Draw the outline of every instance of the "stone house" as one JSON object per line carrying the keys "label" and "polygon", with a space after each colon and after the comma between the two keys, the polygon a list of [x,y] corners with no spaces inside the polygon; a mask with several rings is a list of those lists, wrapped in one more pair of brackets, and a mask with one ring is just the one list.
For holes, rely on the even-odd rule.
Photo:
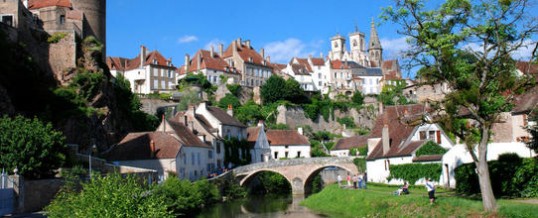
{"label": "stone house", "polygon": [[265,57],[264,49],[261,49],[259,53],[255,51],[251,45],[250,40],[242,41],[240,37],[232,42],[230,46],[224,51],[222,57],[232,68],[236,68],[241,74],[241,80],[240,85],[248,87],[258,87],[264,84],[267,79],[271,76],[273,72],[273,68],[269,63],[269,59]]}
{"label": "stone house", "polygon": [[368,141],[368,152],[366,160],[369,181],[381,183],[399,184],[401,181],[394,180],[388,181],[387,178],[390,173],[390,165],[406,164],[413,163],[440,163],[443,155],[432,155],[416,156],[416,151],[429,141],[433,141],[445,149],[450,149],[455,146],[438,124],[430,124],[418,122],[426,112],[426,108],[422,105],[406,105],[404,106],[394,106],[386,107],[378,117],[370,135]]}
{"label": "stone house", "polygon": [[149,52],[145,46],[140,46],[140,52],[137,57],[130,59],[119,57],[107,57],[106,62],[113,76],[115,77],[120,74],[131,83],[131,92],[138,94],[165,93],[169,93],[176,90],[177,82],[177,69],[172,63],[171,58],[166,59],[159,51],[153,51]]}
{"label": "stone house", "polygon": [[[249,143],[253,145],[253,149],[251,151],[253,162],[266,162],[271,160],[275,160],[293,158],[310,158],[311,147],[307,137],[303,135],[302,128],[295,130],[272,130],[270,129],[266,130],[262,121],[261,120],[257,127],[248,127],[248,135],[247,139]],[[266,148],[270,147],[270,151]]]}
{"label": "stone house", "polygon": [[188,127],[179,122],[163,120],[155,132],[148,132],[130,133],[117,144],[112,147],[105,155],[106,159],[116,165],[128,166],[156,170],[159,176],[159,180],[162,181],[170,176],[177,176],[181,179],[188,179],[192,181],[204,178],[214,170],[214,159],[213,148],[209,145],[203,142],[187,128]]}
{"label": "stone house", "polygon": [[[228,82],[234,84],[239,82],[241,78],[240,72],[235,68],[229,65],[222,57],[223,53],[222,44],[219,44],[219,53],[215,53],[212,46],[210,51],[204,50],[198,50],[191,60],[189,55],[185,55],[185,65],[181,67],[185,68],[184,73],[201,73],[206,76],[209,82],[215,85]],[[221,81],[222,76],[228,79],[228,81]]]}
{"label": "stone house", "polygon": [[[340,157],[344,157],[351,156],[350,151],[350,149],[367,147],[368,145],[368,136],[364,136],[358,135],[360,136],[354,136],[346,138],[339,139],[335,145],[330,151],[330,155],[333,156]],[[360,155],[367,155],[365,154],[357,154]]]}

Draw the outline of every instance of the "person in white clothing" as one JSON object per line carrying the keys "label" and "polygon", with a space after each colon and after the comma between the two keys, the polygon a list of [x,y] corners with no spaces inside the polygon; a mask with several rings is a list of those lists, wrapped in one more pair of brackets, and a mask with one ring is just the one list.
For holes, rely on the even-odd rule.
{"label": "person in white clothing", "polygon": [[341,186],[342,179],[341,175],[338,174],[337,179],[337,181],[340,188]]}
{"label": "person in white clothing", "polygon": [[426,181],[425,185],[427,189],[428,195],[429,196],[430,204],[433,204],[435,201],[435,186],[433,182],[432,182],[430,178],[427,178]]}

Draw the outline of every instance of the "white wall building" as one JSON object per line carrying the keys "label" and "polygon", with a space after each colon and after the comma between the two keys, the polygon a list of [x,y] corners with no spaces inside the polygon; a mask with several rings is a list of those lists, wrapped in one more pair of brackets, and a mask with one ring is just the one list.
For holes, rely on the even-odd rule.
{"label": "white wall building", "polygon": [[[263,159],[264,161],[273,160],[297,158],[311,158],[310,152],[311,150],[310,144],[307,138],[301,134],[302,130],[300,127],[298,131],[292,130],[265,130],[260,123],[258,127],[251,127],[247,129],[249,134],[248,141],[254,145],[252,153],[253,160],[259,161]],[[270,148],[270,153],[267,153],[266,148],[268,144]],[[256,143],[259,147],[255,147]],[[257,150],[263,152],[257,152]]]}

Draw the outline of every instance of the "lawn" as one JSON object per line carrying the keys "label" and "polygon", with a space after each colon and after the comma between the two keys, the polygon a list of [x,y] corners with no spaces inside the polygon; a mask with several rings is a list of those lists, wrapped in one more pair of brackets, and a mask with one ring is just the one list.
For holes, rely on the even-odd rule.
{"label": "lawn", "polygon": [[334,217],[450,217],[538,217],[538,205],[519,202],[512,200],[498,200],[498,214],[486,214],[482,212],[482,205],[481,201],[468,199],[457,196],[452,191],[441,190],[437,190],[436,196],[438,200],[432,205],[430,205],[425,187],[409,187],[410,195],[396,196],[393,193],[398,187],[374,184],[369,184],[366,190],[343,189],[335,185],[331,185],[323,189],[323,191],[308,197],[301,204],[315,211]]}

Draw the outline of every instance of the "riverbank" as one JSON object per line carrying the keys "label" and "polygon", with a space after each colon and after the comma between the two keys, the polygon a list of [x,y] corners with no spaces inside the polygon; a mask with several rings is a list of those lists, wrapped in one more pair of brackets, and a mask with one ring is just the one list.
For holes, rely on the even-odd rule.
{"label": "riverbank", "polygon": [[[445,217],[449,216],[462,217],[479,217],[493,215],[495,218],[495,214],[484,214],[482,211],[482,201],[467,199],[457,196],[451,191],[438,190],[436,195],[437,199],[436,204],[430,205],[426,191],[423,187],[410,187],[411,194],[407,195],[399,196],[392,194],[398,187],[372,184],[369,184],[366,190],[343,189],[335,185],[328,186],[319,193],[311,196],[304,200],[301,204],[315,211],[334,217],[440,217]],[[535,217],[538,210],[538,205],[519,202],[515,200],[498,200],[498,210],[497,217]]]}

